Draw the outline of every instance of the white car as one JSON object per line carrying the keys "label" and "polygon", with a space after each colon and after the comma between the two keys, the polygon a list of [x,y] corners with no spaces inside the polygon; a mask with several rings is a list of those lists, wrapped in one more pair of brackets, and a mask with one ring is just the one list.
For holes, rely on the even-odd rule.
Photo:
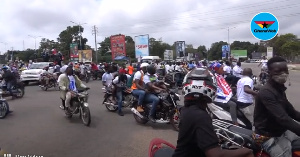
{"label": "white car", "polygon": [[26,70],[22,71],[22,72],[20,77],[22,82],[26,84],[26,85],[30,83],[28,82],[36,82],[40,81],[40,79],[43,68],[48,67],[49,67],[49,72],[52,73],[53,73],[54,68],[49,66],[54,63],[50,62],[38,62],[36,63],[32,63],[28,69],[29,70]]}

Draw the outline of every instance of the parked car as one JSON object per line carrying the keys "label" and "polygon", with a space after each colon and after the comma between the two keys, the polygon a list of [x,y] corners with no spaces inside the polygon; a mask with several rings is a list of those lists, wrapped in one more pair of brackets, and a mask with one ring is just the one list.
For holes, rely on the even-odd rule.
{"label": "parked car", "polygon": [[43,68],[47,67],[48,65],[49,69],[49,72],[53,73],[54,70],[53,67],[51,67],[52,62],[38,62],[36,63],[32,63],[28,69],[29,70],[26,70],[22,71],[20,78],[22,82],[26,85],[30,84],[28,83],[31,82],[39,82]]}

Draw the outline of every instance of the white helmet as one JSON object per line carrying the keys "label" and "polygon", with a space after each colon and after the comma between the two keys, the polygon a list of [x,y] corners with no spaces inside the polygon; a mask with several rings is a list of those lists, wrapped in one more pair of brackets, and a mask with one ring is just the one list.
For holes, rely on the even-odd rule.
{"label": "white helmet", "polygon": [[150,65],[147,63],[142,63],[140,66],[140,68],[147,67]]}
{"label": "white helmet", "polygon": [[182,95],[183,94],[184,95],[184,99],[187,100],[194,100],[203,98],[207,100],[208,102],[212,102],[216,95],[217,89],[216,79],[214,77],[206,68],[196,68],[194,69],[188,73],[186,75],[183,81]]}

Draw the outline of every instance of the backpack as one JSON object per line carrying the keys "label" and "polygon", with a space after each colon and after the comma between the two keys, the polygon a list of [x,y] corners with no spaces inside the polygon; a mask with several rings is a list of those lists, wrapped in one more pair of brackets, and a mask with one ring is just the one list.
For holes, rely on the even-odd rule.
{"label": "backpack", "polygon": [[133,73],[130,78],[130,79],[127,80],[127,87],[130,88],[131,88],[133,81],[135,73]]}

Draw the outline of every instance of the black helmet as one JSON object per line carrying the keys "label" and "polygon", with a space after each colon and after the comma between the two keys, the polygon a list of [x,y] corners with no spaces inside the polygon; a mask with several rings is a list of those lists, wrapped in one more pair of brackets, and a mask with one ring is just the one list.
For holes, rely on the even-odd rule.
{"label": "black helmet", "polygon": [[156,73],[156,69],[155,65],[152,64],[147,67],[147,72],[152,75]]}

